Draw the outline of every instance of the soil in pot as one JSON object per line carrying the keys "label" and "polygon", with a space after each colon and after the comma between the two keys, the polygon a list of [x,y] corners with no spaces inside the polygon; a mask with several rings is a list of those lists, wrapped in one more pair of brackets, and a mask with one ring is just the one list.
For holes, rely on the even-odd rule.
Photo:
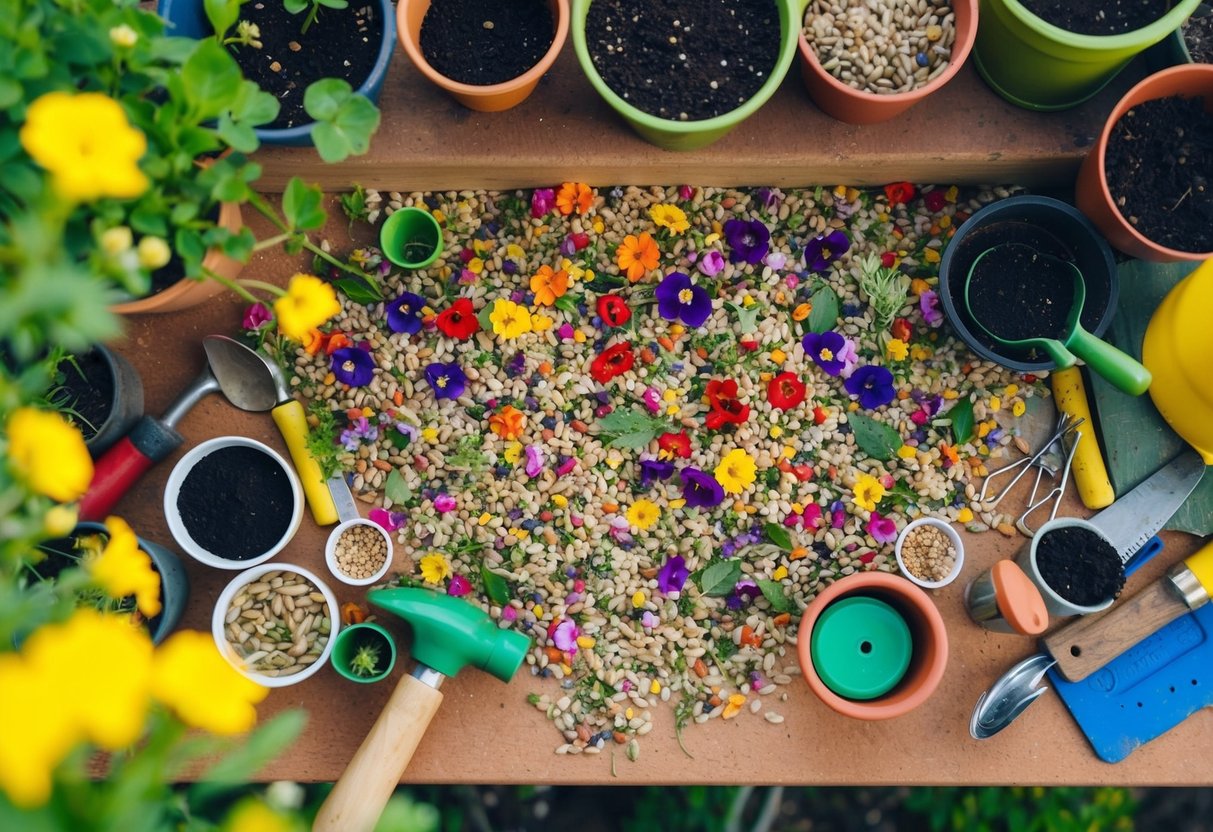
{"label": "soil in pot", "polygon": [[1213,172],[1213,115],[1205,112],[1205,98],[1184,98],[1177,96],[1140,103],[1128,110],[1112,129],[1106,149],[1105,168],[1109,191],[1121,215],[1147,239],[1172,249],[1188,252],[1213,252],[1213,193],[1208,179]]}
{"label": "soil in pot", "polygon": [[1073,298],[1073,274],[1065,263],[1040,257],[1036,251],[1026,246],[1004,246],[982,258],[973,269],[968,291],[969,307],[973,316],[991,332],[1004,340],[1016,341],[1036,337],[1056,338],[1063,333]]}
{"label": "soil in pot", "polygon": [[1164,16],[1171,8],[1170,0],[1020,0],[1021,4],[1039,18],[1066,31],[1080,34],[1101,36],[1116,35],[1141,29]]}
{"label": "soil in pot", "polygon": [[1098,534],[1084,527],[1068,526],[1047,531],[1037,544],[1036,561],[1042,578],[1059,596],[1077,606],[1095,606],[1110,598],[1118,597],[1125,581],[1123,565],[1115,548]]}
{"label": "soil in pot", "polygon": [[507,3],[496,0],[434,0],[426,11],[420,31],[420,46],[425,59],[437,72],[454,81],[478,86],[502,83],[520,76],[539,63],[555,39],[555,25],[548,2],[544,0],[513,0]]}
{"label": "soil in pot", "polygon": [[218,449],[199,460],[183,480],[176,506],[187,531],[197,544],[217,556],[233,560],[247,560],[268,552],[289,530],[293,508],[293,491],[286,473],[276,460],[256,448],[244,446],[232,446]]}
{"label": "soil in pot", "polygon": [[109,365],[99,350],[91,351],[66,359],[58,365],[58,371],[64,378],[52,396],[57,407],[66,409],[87,442],[94,437],[111,413],[114,395],[114,379]]}
{"label": "soil in pot", "polygon": [[[26,567],[34,579],[54,583],[65,570],[81,568],[90,548],[95,548],[99,552],[109,540],[105,532],[88,532],[82,531],[70,536],[46,541],[38,544],[38,549],[44,556],[43,560]],[[76,591],[76,604],[77,608],[94,608],[107,613],[128,616],[150,633],[155,633],[161,622],[161,613],[148,620],[137,610],[135,597],[111,598],[98,588],[90,587]],[[150,567],[159,574],[156,563],[153,559]],[[89,538],[96,538],[96,544],[88,543]],[[161,599],[165,598],[161,588]]]}
{"label": "soil in pot", "polygon": [[611,90],[642,111],[661,118],[675,120],[702,120],[728,113],[745,103],[766,83],[777,62],[781,37],[779,11],[773,0],[672,0],[658,4],[647,0],[593,0],[586,19],[586,44],[595,68]]}
{"label": "soil in pot", "polygon": [[240,19],[259,26],[261,47],[235,45],[230,48],[246,77],[277,98],[281,106],[278,117],[262,129],[283,129],[312,122],[303,107],[304,93],[310,84],[324,78],[343,78],[356,90],[363,84],[375,65],[385,23],[378,16],[378,5],[352,2],[345,9],[321,8],[317,18],[305,33],[301,30],[309,11],[291,15],[279,0],[261,0],[244,4]]}
{"label": "soil in pot", "polygon": [[1198,16],[1194,16],[1184,23],[1182,29],[1182,35],[1192,60],[1197,63],[1213,63],[1213,13]]}

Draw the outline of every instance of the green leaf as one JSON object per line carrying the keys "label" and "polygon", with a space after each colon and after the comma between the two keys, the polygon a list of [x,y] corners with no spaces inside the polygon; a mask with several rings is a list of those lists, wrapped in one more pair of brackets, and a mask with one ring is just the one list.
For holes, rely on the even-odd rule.
{"label": "green leaf", "polygon": [[724,596],[731,592],[741,576],[741,562],[732,558],[728,560],[718,560],[707,567],[700,576],[699,583],[701,591],[706,595],[718,597]]}
{"label": "green leaf", "polygon": [[486,565],[482,564],[481,569],[481,576],[486,596],[495,604],[503,606],[509,602],[511,593],[507,582],[503,577],[489,569]]}
{"label": "green leaf", "polygon": [[304,97],[304,106],[306,111],[310,116],[318,121],[330,121],[336,118],[342,106],[352,93],[352,87],[344,80],[333,78],[326,78],[307,86]]}
{"label": "green leaf", "polygon": [[851,427],[857,446],[870,457],[883,461],[891,460],[903,444],[903,440],[899,432],[890,426],[860,412],[848,413],[848,423]]}
{"label": "green leaf", "polygon": [[484,306],[477,315],[478,322],[482,330],[492,334],[493,328],[491,317],[495,305],[495,301]]}
{"label": "green leaf", "polygon": [[293,231],[317,230],[323,227],[328,217],[323,207],[323,194],[319,187],[306,185],[300,177],[293,177],[288,183],[283,193],[282,210],[288,226]]}
{"label": "green leaf", "polygon": [[566,294],[556,299],[555,303],[555,307],[570,315],[578,315],[579,311],[576,302],[573,298]]}
{"label": "green leaf", "polygon": [[833,329],[837,322],[840,312],[840,302],[838,296],[830,286],[823,286],[810,297],[812,309],[808,318],[808,328],[810,332],[821,333]]}
{"label": "green leaf", "polygon": [[304,109],[317,122],[312,132],[313,141],[322,159],[327,162],[339,162],[351,155],[360,155],[369,151],[370,139],[380,124],[380,114],[378,108],[366,98],[353,92],[349,84],[343,80],[329,78],[310,84],[304,95]]}
{"label": "green leaf", "polygon": [[729,304],[736,313],[741,330],[741,334],[748,334],[757,330],[757,320],[762,308],[757,303],[747,307],[741,304],[729,302]]}
{"label": "green leaf", "polygon": [[355,303],[371,305],[382,300],[383,296],[379,289],[365,280],[351,276],[341,278],[333,282],[333,285],[351,301]]}
{"label": "green leaf", "polygon": [[205,12],[215,35],[223,38],[229,29],[237,22],[240,12],[241,0],[204,0],[203,4]]}
{"label": "green leaf", "polygon": [[790,551],[794,548],[790,533],[785,527],[777,523],[766,523],[764,526],[764,532],[773,544],[786,551]]}
{"label": "green leaf", "polygon": [[240,68],[230,54],[216,40],[208,39],[199,42],[196,49],[183,65],[181,74],[187,99],[195,112],[202,119],[213,118],[228,110],[239,94],[243,78]]}
{"label": "green leaf", "polygon": [[760,590],[771,606],[776,612],[789,612],[791,608],[790,602],[784,591],[782,584],[773,580],[759,579],[756,582]]}
{"label": "green leaf", "polygon": [[970,398],[964,398],[956,403],[947,414],[951,418],[953,438],[956,444],[963,444],[972,438],[974,425],[973,403]]}
{"label": "green leaf", "polygon": [[393,468],[387,478],[384,489],[384,495],[395,504],[405,504],[411,497],[411,492],[407,484],[398,469]]}
{"label": "green leaf", "polygon": [[598,421],[608,446],[636,449],[641,449],[648,445],[665,427],[664,421],[633,409],[628,411],[617,410]]}
{"label": "green leaf", "polygon": [[291,14],[297,14],[301,12],[309,6],[309,0],[283,0],[283,7]]}
{"label": "green leaf", "polygon": [[219,117],[216,129],[221,139],[234,149],[240,152],[251,153],[259,147],[259,140],[252,127],[242,123],[235,123],[228,114],[224,113]]}
{"label": "green leaf", "polygon": [[280,714],[262,725],[238,743],[218,762],[205,771],[199,781],[190,790],[191,805],[197,805],[222,792],[245,783],[294,741],[301,732],[308,719],[304,710],[291,710]]}

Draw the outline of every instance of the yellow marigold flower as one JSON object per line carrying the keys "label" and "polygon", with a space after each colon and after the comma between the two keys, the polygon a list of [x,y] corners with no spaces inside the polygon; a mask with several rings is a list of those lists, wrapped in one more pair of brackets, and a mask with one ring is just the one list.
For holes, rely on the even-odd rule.
{"label": "yellow marigold flower", "polygon": [[117,226],[108,229],[101,234],[100,241],[101,248],[107,255],[115,256],[129,250],[133,244],[133,235],[131,229],[127,226]]}
{"label": "yellow marigold flower", "polygon": [[56,191],[66,200],[89,201],[104,197],[127,199],[139,196],[148,188],[149,180],[136,164],[146,151],[147,143],[143,133],[130,125],[125,112],[118,102],[104,94],[93,92],[82,93],[50,92],[39,97],[29,107],[19,134],[21,144],[33,159],[50,173]]}
{"label": "yellow marigold flower", "polygon": [[59,700],[57,695],[21,655],[10,652],[0,654],[0,737],[5,738],[0,744],[0,788],[19,809],[33,809],[46,803],[52,792],[52,772],[78,740],[76,726],[59,711],[48,708]]}
{"label": "yellow marigold flower", "polygon": [[525,425],[525,415],[510,404],[489,418],[489,426],[492,431],[506,440],[516,440],[521,435]]}
{"label": "yellow marigold flower", "polygon": [[680,208],[671,204],[658,204],[651,207],[648,212],[651,220],[659,227],[665,228],[674,234],[682,234],[690,228],[685,212]]}
{"label": "yellow marigold flower", "polygon": [[715,477],[727,494],[740,494],[754,482],[756,477],[756,462],[747,452],[741,449],[734,449],[727,454],[716,468],[714,472]]}
{"label": "yellow marigold flower", "polygon": [[451,575],[451,566],[445,555],[438,553],[432,553],[421,558],[419,565],[420,572],[425,582],[435,585],[439,585]]}
{"label": "yellow marigold flower", "polygon": [[634,527],[641,531],[648,530],[657,522],[660,516],[660,508],[650,500],[640,499],[631,505],[626,514],[628,522]]}
{"label": "yellow marigold flower", "polygon": [[853,489],[853,501],[855,505],[868,511],[874,511],[877,505],[885,494],[885,489],[878,479],[869,474],[861,474],[858,479]]}
{"label": "yellow marigold flower", "polygon": [[78,430],[57,413],[24,407],[16,409],[9,418],[7,428],[9,443],[8,455],[11,469],[33,491],[61,502],[71,502],[80,498],[87,490],[93,475],[93,464],[83,438]]}
{"label": "yellow marigold flower", "polygon": [[291,816],[279,813],[262,801],[250,796],[240,801],[230,812],[220,828],[220,832],[299,832],[300,826]]}
{"label": "yellow marigold flower", "polygon": [[592,189],[585,183],[566,182],[562,184],[555,197],[556,208],[561,214],[567,216],[572,213],[585,214],[592,206],[594,197]]}
{"label": "yellow marigold flower", "polygon": [[193,727],[223,735],[246,733],[254,727],[257,715],[254,705],[265,698],[269,690],[238,672],[215,649],[213,640],[209,634],[197,631],[181,631],[172,636],[156,651],[153,662],[152,691],[154,698],[174,711],[182,721]]}
{"label": "yellow marigold flower", "polygon": [[531,315],[528,309],[513,302],[505,299],[497,299],[494,304],[490,317],[494,333],[506,340],[511,340],[532,331],[533,327]]}
{"label": "yellow marigold flower", "polygon": [[890,359],[898,361],[905,360],[908,354],[908,345],[905,341],[895,338],[889,341],[886,345],[886,354]]}
{"label": "yellow marigold flower", "polygon": [[341,311],[341,307],[333,287],[316,276],[298,273],[291,278],[285,295],[275,300],[273,305],[280,332],[290,339],[301,341],[313,330]]}
{"label": "yellow marigold flower", "polygon": [[93,579],[111,598],[118,599],[133,595],[139,612],[149,620],[161,612],[160,590],[160,577],[153,567],[150,557],[138,548],[138,541],[134,532],[125,521],[117,517],[109,517],[105,524],[109,534],[108,542],[98,556],[87,559],[86,564]]}
{"label": "yellow marigold flower", "polygon": [[644,278],[647,273],[658,266],[660,253],[657,244],[648,232],[643,232],[639,235],[626,235],[623,241],[617,248],[615,256],[617,266],[625,273],[629,281],[634,283]]}

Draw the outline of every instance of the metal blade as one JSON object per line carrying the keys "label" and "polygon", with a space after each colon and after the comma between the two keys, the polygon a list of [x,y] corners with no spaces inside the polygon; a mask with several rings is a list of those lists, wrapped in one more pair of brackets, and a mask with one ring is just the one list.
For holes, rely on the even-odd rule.
{"label": "metal blade", "polygon": [[1099,528],[1116,547],[1123,562],[1127,562],[1141,547],[1155,535],[1181,506],[1200,481],[1206,468],[1202,457],[1193,450],[1187,450],[1107,508],[1090,518],[1090,522]]}
{"label": "metal blade", "polygon": [[339,472],[328,479],[327,484],[337,510],[340,522],[346,521],[358,518],[360,514],[355,500],[343,473]]}

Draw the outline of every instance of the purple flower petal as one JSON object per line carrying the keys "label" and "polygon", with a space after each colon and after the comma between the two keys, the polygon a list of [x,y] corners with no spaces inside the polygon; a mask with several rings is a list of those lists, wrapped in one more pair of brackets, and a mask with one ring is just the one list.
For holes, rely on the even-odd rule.
{"label": "purple flower petal", "polygon": [[389,533],[394,532],[403,527],[407,519],[407,515],[400,512],[391,512],[382,508],[374,508],[369,513],[368,518]]}
{"label": "purple flower petal", "polygon": [[561,652],[572,653],[578,650],[577,640],[580,632],[575,622],[566,619],[560,622],[555,628],[552,634],[552,642]]}
{"label": "purple flower petal", "polygon": [[555,204],[555,190],[552,188],[541,188],[534,191],[532,195],[531,208],[531,216],[534,218],[541,218],[551,211]]}
{"label": "purple flower petal", "polygon": [[426,366],[424,373],[425,377],[437,399],[456,399],[464,393],[467,380],[466,375],[456,362],[445,363],[435,362]]}
{"label": "purple flower petal", "polygon": [[331,355],[331,369],[336,379],[342,383],[354,387],[363,386],[371,382],[376,364],[374,358],[366,351],[353,346],[336,350]]}
{"label": "purple flower petal", "polygon": [[866,528],[868,533],[879,543],[886,544],[896,541],[898,533],[895,521],[889,517],[882,517],[878,512],[872,512]]}
{"label": "purple flower petal", "polygon": [[661,567],[657,576],[658,587],[659,591],[668,596],[672,596],[676,593],[680,593],[689,575],[689,570],[686,565],[684,558],[679,555],[672,555]]}
{"label": "purple flower petal", "polygon": [[856,370],[843,384],[849,393],[858,397],[860,405],[866,409],[874,409],[889,403],[895,396],[893,375],[888,369],[875,365],[867,365]]}
{"label": "purple flower petal", "polygon": [[679,473],[683,483],[682,494],[687,506],[695,508],[712,508],[721,504],[724,499],[724,489],[714,476],[693,467],[686,467]]}
{"label": "purple flower petal", "polygon": [[263,304],[258,302],[251,305],[246,309],[242,321],[242,325],[245,330],[255,331],[259,330],[268,322],[274,318],[269,309]]}
{"label": "purple flower petal", "polygon": [[722,253],[715,250],[711,250],[706,252],[698,262],[698,268],[700,272],[709,277],[714,277],[724,268],[725,262]]}
{"label": "purple flower petal", "polygon": [[641,487],[646,488],[652,485],[655,481],[668,479],[674,473],[674,466],[673,462],[651,459],[642,459],[639,464],[640,472],[640,481]]}
{"label": "purple flower petal", "polygon": [[532,444],[527,446],[525,450],[526,463],[524,469],[527,475],[533,478],[538,476],[543,470],[545,462],[545,456],[542,449],[537,445]]}
{"label": "purple flower petal", "polygon": [[387,304],[386,311],[388,328],[394,333],[414,334],[420,330],[422,326],[421,316],[425,301],[421,296],[406,292]]}
{"label": "purple flower petal", "polygon": [[817,236],[805,242],[804,255],[806,269],[815,272],[825,271],[829,265],[850,249],[850,240],[844,232],[836,229],[827,234]]}
{"label": "purple flower petal", "polygon": [[457,501],[455,497],[447,494],[440,494],[434,498],[433,503],[435,510],[441,513],[448,513],[457,509]]}
{"label": "purple flower petal", "polygon": [[919,304],[920,310],[927,324],[932,327],[939,327],[943,321],[943,316],[939,309],[939,298],[937,293],[932,290],[925,290],[920,294]]}
{"label": "purple flower petal", "polygon": [[802,340],[802,345],[806,354],[829,376],[838,376],[846,365],[841,355],[847,345],[847,340],[839,333],[832,331],[821,333],[807,332]]}
{"label": "purple flower petal", "polygon": [[451,579],[446,590],[449,596],[460,597],[469,594],[473,588],[469,580],[464,575],[454,575]]}
{"label": "purple flower petal", "polygon": [[730,260],[735,263],[744,262],[752,265],[758,264],[767,253],[769,247],[770,231],[761,220],[748,220],[732,219],[725,222],[723,229],[724,235],[731,249]]}

